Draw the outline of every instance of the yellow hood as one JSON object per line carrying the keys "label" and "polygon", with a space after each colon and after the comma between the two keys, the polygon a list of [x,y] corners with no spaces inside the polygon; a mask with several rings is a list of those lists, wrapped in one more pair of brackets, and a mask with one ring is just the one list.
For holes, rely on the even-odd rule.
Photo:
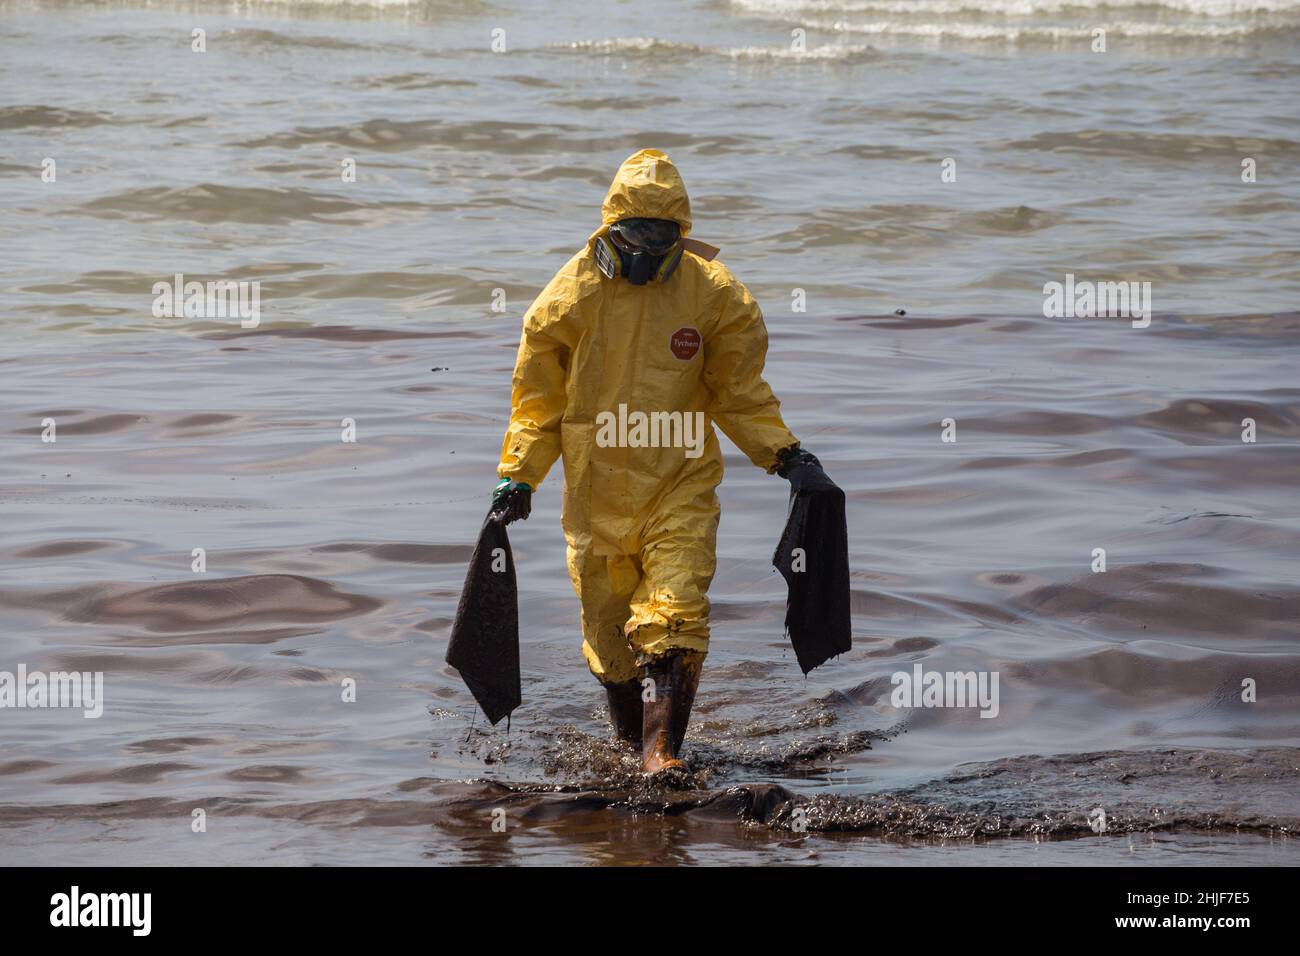
{"label": "yellow hood", "polygon": [[668,155],[656,149],[641,149],[625,160],[618,170],[602,205],[602,225],[591,238],[604,233],[611,224],[623,219],[635,217],[673,220],[679,224],[683,236],[688,235],[692,225],[689,199],[681,175]]}

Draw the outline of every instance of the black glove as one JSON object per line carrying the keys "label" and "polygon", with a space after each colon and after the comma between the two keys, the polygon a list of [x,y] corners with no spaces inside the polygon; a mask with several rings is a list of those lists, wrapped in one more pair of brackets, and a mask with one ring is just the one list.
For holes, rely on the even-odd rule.
{"label": "black glove", "polygon": [[779,464],[776,473],[785,479],[791,479],[796,469],[809,465],[820,465],[819,460],[809,452],[796,446],[792,446],[778,453]]}
{"label": "black glove", "polygon": [[493,493],[490,514],[499,515],[504,524],[508,524],[516,520],[528,518],[531,511],[531,487],[527,484],[503,478],[496,485]]}

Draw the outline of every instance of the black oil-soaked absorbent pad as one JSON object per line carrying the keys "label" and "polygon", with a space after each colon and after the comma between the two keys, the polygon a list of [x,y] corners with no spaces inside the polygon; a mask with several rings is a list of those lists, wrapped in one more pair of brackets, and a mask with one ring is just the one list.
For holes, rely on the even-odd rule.
{"label": "black oil-soaked absorbent pad", "polygon": [[850,592],[845,499],[843,491],[832,482],[816,459],[789,468],[791,491],[789,516],[773,557],[773,564],[788,583],[789,592],[785,625],[803,674],[851,648]]}
{"label": "black oil-soaked absorbent pad", "polygon": [[505,524],[490,512],[482,529],[471,560],[451,632],[445,661],[456,669],[492,724],[509,715],[521,702],[520,656],[518,622],[518,598],[514,562]]}

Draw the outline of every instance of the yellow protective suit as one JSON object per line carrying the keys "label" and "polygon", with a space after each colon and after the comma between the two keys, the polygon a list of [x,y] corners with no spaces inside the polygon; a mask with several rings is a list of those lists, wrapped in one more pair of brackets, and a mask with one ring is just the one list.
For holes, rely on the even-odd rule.
{"label": "yellow protective suit", "polygon": [[[781,450],[798,444],[782,420],[778,401],[762,377],[768,341],[762,315],[750,292],[720,263],[685,252],[672,275],[638,286],[600,272],[592,245],[616,221],[633,216],[676,220],[684,237],[691,228],[690,202],[678,171],[666,154],[647,148],[623,162],[603,203],[602,226],[560,270],[526,313],[513,379],[512,410],[497,474],[538,488],[557,457],[563,454],[565,483],[562,522],[567,540],[569,573],[582,606],[583,651],[591,671],[604,683],[619,683],[637,678],[640,666],[675,649],[706,653],[709,634],[707,591],[714,573],[719,506],[715,491],[724,471],[713,421],[758,466],[773,472]],[[607,427],[622,405],[627,414],[677,413],[703,413],[702,445],[696,458],[682,447],[646,447],[647,433]],[[669,439],[676,433],[665,427],[658,433]]]}

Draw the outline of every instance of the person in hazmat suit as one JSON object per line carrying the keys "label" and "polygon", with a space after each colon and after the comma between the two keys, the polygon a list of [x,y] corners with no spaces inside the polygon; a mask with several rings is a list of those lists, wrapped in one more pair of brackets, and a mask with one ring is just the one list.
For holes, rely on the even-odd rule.
{"label": "person in hazmat suit", "polygon": [[780,415],[778,401],[763,378],[768,335],[758,305],[743,284],[711,256],[718,250],[689,238],[692,224],[689,199],[678,169],[664,152],[643,148],[622,163],[602,204],[602,225],[547,285],[526,313],[512,383],[512,411],[503,444],[494,496],[507,521],[528,517],[532,496],[558,457],[563,456],[564,486],[562,510],[569,574],[580,601],[584,657],[606,691],[612,723],[619,738],[641,746],[646,773],[682,766],[680,753],[709,641],[709,588],[713,575],[723,461],[713,422],[757,465],[772,474],[806,455]]}

